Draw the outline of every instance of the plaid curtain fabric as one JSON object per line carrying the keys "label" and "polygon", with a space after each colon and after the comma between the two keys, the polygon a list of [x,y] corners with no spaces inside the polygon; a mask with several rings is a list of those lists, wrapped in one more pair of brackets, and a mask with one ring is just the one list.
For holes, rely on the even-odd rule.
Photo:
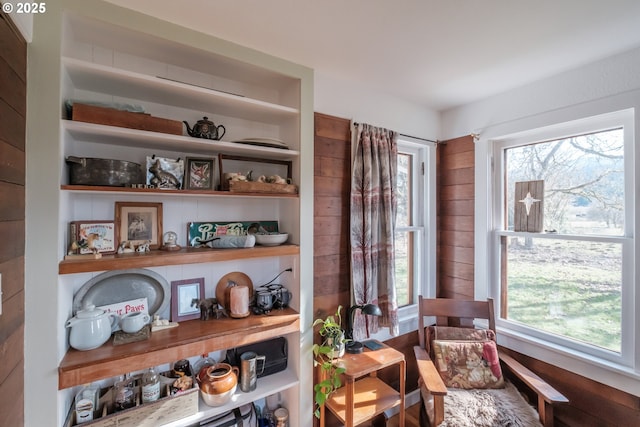
{"label": "plaid curtain fabric", "polygon": [[351,185],[350,207],[351,249],[351,280],[355,304],[377,304],[383,312],[382,317],[366,316],[357,311],[354,320],[354,340],[364,339],[375,332],[382,326],[390,328],[391,334],[395,336],[399,334],[396,291],[395,287],[394,246],[395,222],[397,206],[396,196],[397,148],[397,133],[386,129],[360,124],[357,129]]}

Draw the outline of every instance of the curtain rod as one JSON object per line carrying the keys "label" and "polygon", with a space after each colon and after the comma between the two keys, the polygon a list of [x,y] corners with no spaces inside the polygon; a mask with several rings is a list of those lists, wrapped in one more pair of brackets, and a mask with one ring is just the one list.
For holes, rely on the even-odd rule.
{"label": "curtain rod", "polygon": [[[429,142],[436,144],[438,144],[438,141],[414,136],[401,133],[398,133],[398,135],[414,139]],[[355,122],[353,122],[354,126],[358,127],[360,124],[361,123]]]}

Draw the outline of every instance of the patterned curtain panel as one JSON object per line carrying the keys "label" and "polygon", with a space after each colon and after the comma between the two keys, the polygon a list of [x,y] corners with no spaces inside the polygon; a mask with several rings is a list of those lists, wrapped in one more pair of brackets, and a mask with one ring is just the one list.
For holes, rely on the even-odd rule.
{"label": "patterned curtain panel", "polygon": [[352,172],[350,209],[352,286],[355,304],[377,304],[383,312],[382,317],[366,316],[357,311],[354,320],[354,340],[362,340],[377,331],[381,326],[390,328],[391,334],[395,336],[399,334],[395,283],[394,256],[394,243],[395,221],[397,206],[396,197],[397,133],[392,131],[361,123],[357,128],[356,147]]}

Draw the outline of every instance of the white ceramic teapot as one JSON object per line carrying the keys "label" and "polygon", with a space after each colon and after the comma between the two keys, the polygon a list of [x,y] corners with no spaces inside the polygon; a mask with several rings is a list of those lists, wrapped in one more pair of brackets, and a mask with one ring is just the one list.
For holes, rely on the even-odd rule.
{"label": "white ceramic teapot", "polygon": [[69,341],[72,348],[79,350],[90,350],[99,347],[109,340],[113,329],[117,324],[118,318],[113,314],[108,313],[101,309],[96,309],[94,305],[89,305],[84,309],[77,312],[76,316],[66,321],[65,327],[71,328]]}

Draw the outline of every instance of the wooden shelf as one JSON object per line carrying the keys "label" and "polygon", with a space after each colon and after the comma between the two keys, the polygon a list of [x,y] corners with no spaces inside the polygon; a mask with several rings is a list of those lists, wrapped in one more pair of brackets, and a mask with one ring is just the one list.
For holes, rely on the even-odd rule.
{"label": "wooden shelf", "polygon": [[250,156],[273,159],[293,159],[299,157],[300,152],[296,150],[265,147],[231,142],[212,140],[133,129],[67,120],[61,120],[61,127],[77,140],[111,145],[130,146],[134,143],[136,147],[167,150],[181,153],[188,152],[206,155],[221,154]]}
{"label": "wooden shelf", "polygon": [[65,57],[63,61],[64,67],[73,85],[78,89],[102,92],[111,95],[116,95],[151,102],[204,111],[224,111],[224,115],[267,123],[271,120],[296,117],[300,111],[296,108],[272,103],[248,97],[161,78],[81,60]]}
{"label": "wooden shelf", "polygon": [[111,193],[128,193],[147,194],[167,196],[173,196],[220,197],[240,197],[259,198],[263,197],[270,198],[298,198],[299,194],[271,193],[247,193],[223,191],[203,190],[173,190],[167,189],[145,188],[112,187],[104,186],[74,185],[61,185],[61,190],[69,192],[102,194]]}
{"label": "wooden shelf", "polygon": [[197,355],[244,345],[295,332],[300,331],[300,315],[294,310],[289,308],[281,310],[272,310],[269,315],[253,315],[240,319],[225,318],[205,321],[195,320],[183,322],[177,327],[154,332],[148,340],[122,345],[114,346],[111,341],[96,349],[88,351],[69,350],[58,367],[59,390],[146,368],[172,362]]}
{"label": "wooden shelf", "polygon": [[69,274],[102,271],[165,266],[204,263],[257,258],[299,255],[299,246],[288,244],[277,246],[256,246],[252,248],[226,249],[194,248],[185,248],[174,252],[155,250],[145,254],[132,253],[126,254],[104,255],[99,259],[80,259],[64,260],[59,263],[59,274]]}
{"label": "wooden shelf", "polygon": [[195,425],[212,417],[232,410],[243,405],[271,395],[295,386],[299,384],[298,378],[290,366],[286,370],[264,377],[258,378],[256,388],[254,391],[246,393],[241,391],[239,387],[229,402],[221,406],[213,407],[207,405],[200,395],[199,404],[199,411],[194,415],[162,426],[165,427],[179,427]]}
{"label": "wooden shelf", "polygon": [[[388,409],[395,407],[401,403],[401,398],[400,393],[376,377],[369,376],[355,382],[354,403],[353,425],[357,425],[370,419]],[[346,422],[346,387],[342,387],[330,396],[326,403],[327,407],[334,413],[343,424]]]}

